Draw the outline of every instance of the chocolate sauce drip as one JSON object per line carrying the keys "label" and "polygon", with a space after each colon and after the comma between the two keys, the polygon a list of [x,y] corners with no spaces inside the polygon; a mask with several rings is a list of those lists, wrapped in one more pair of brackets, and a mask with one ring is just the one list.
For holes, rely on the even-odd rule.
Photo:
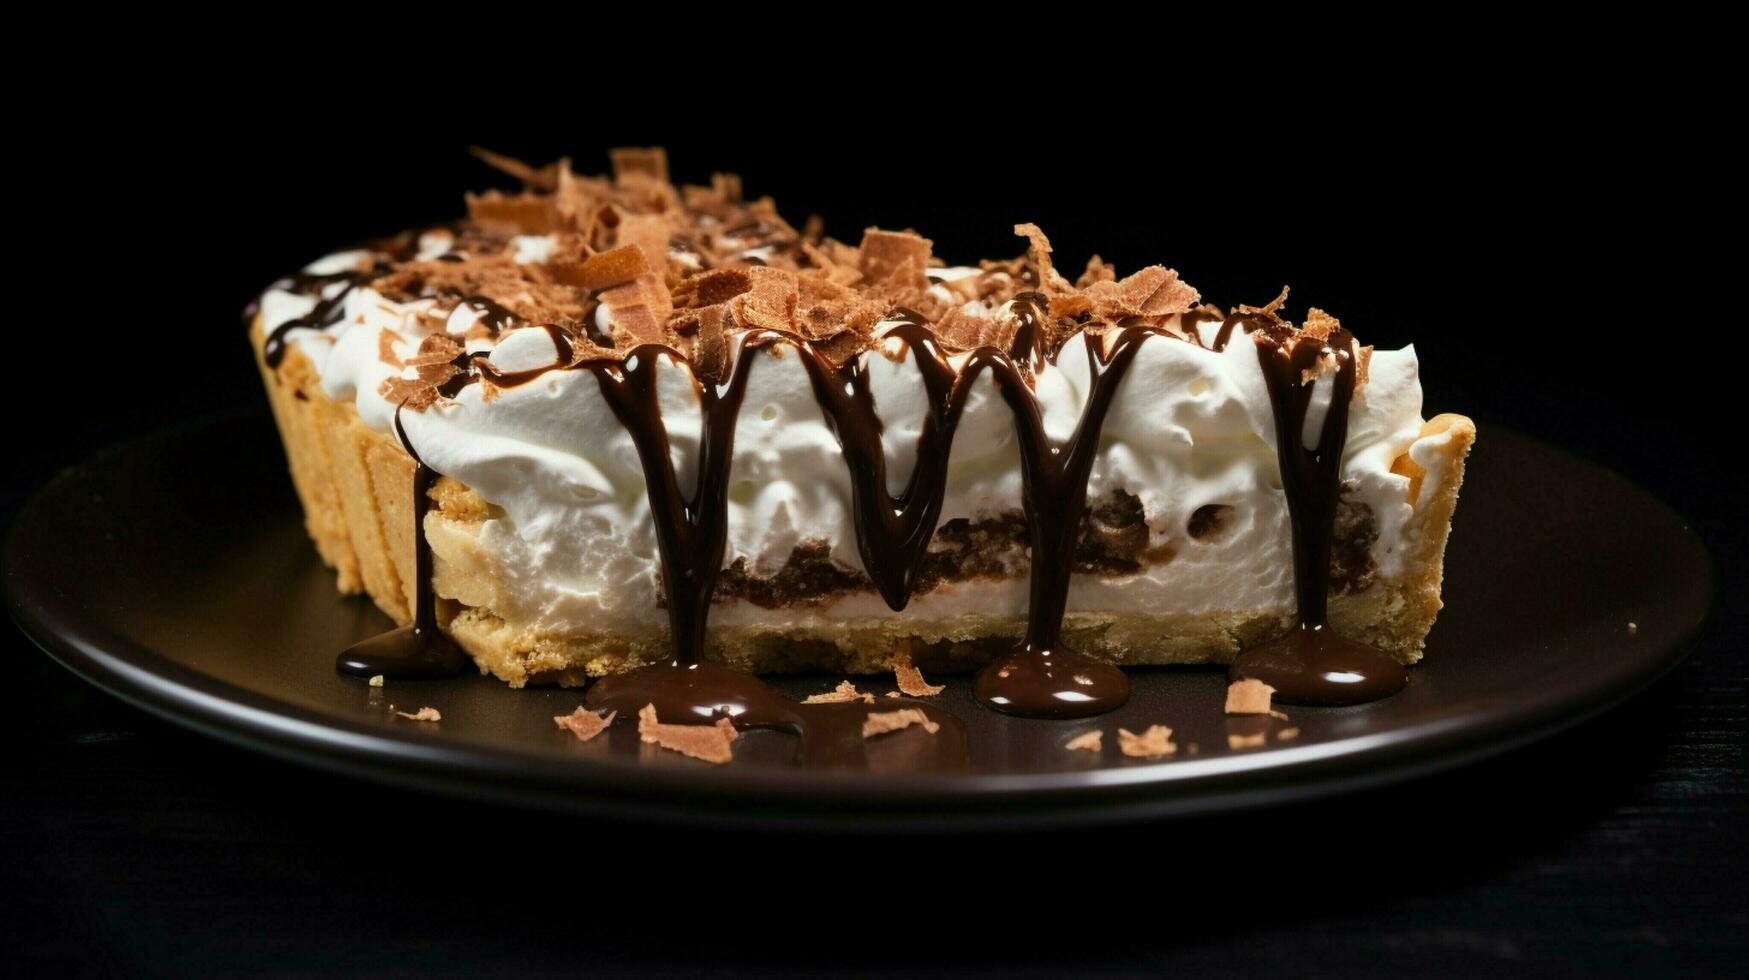
{"label": "chocolate sauce drip", "polygon": [[487,362],[488,352],[464,352],[451,359],[450,365],[458,369],[458,373],[437,386],[437,391],[443,398],[455,399],[467,385],[479,381],[482,375],[479,366]]}
{"label": "chocolate sauce drip", "polygon": [[658,541],[668,606],[674,667],[697,665],[703,656],[709,608],[726,546],[728,485],[734,435],[750,366],[747,349],[771,343],[781,336],[766,330],[743,334],[732,349],[733,369],[722,384],[700,383],[701,432],[696,484],[689,495],[680,488],[657,395],[657,366],[665,356],[681,356],[663,345],[645,344],[633,349],[623,361],[589,361],[578,365],[594,372],[605,400],[631,436],[640,456]]}
{"label": "chocolate sauce drip", "polygon": [[413,617],[411,623],[355,644],[340,654],[335,668],[342,673],[365,677],[377,675],[404,679],[446,677],[459,673],[471,661],[438,628],[432,584],[432,556],[423,528],[430,505],[429,490],[437,475],[420,459],[407,438],[397,409],[394,418],[395,429],[402,445],[414,460],[413,497],[415,552]]}
{"label": "chocolate sauce drip", "polygon": [[944,500],[948,458],[969,385],[957,384],[958,374],[920,316],[902,308],[890,315],[899,321],[886,334],[902,340],[922,376],[928,401],[914,464],[905,487],[896,498],[889,493],[882,425],[872,399],[868,373],[860,359],[852,359],[839,369],[805,342],[798,345],[818,402],[840,443],[850,477],[859,551],[869,577],[892,610],[904,610],[912,594],[925,552],[936,528]]}
{"label": "chocolate sauce drip", "polygon": [[618,711],[618,719],[635,719],[644,705],[654,705],[661,722],[707,724],[726,716],[739,729],[776,729],[799,736],[798,762],[802,765],[824,767],[860,767],[868,765],[869,742],[863,737],[863,725],[870,714],[916,707],[942,728],[921,741],[919,754],[908,760],[907,769],[960,769],[970,762],[963,725],[951,713],[912,699],[881,699],[873,705],[862,701],[805,704],[782,698],[754,675],[712,663],[697,663],[689,665],[660,665],[595,681],[586,697],[587,708],[597,712]]}
{"label": "chocolate sauce drip", "polygon": [[1009,307],[1017,321],[1017,328],[1009,346],[1008,354],[1012,360],[1036,370],[1047,354],[1048,337],[1045,325],[1049,307],[1047,298],[1034,290],[1018,294]]}
{"label": "chocolate sauce drip", "polygon": [[[1258,314],[1239,313],[1224,317],[1201,309],[1183,314],[1180,319],[1180,329],[1189,341],[1210,350],[1219,352],[1226,348],[1235,332],[1242,328],[1248,332],[1278,330],[1277,324],[1269,318]],[[1200,324],[1217,322],[1221,324],[1213,339],[1205,343],[1201,335]]]}
{"label": "chocolate sauce drip", "polygon": [[[290,332],[299,329],[321,330],[336,324],[344,315],[345,298],[353,289],[376,278],[380,270],[374,269],[367,272],[351,271],[329,274],[300,273],[285,277],[275,282],[270,289],[320,297],[309,313],[283,322],[270,332],[263,344],[263,359],[268,367],[277,369],[284,359]],[[321,296],[327,288],[337,282],[345,285],[330,296]]]}
{"label": "chocolate sauce drip", "polygon": [[[1299,626],[1283,637],[1239,654],[1230,669],[1230,679],[1257,678],[1275,688],[1278,701],[1306,705],[1349,705],[1372,701],[1394,694],[1408,683],[1405,668],[1384,652],[1338,637],[1329,629],[1327,618],[1332,539],[1340,487],[1340,470],[1355,383],[1352,335],[1336,327],[1327,338],[1292,334],[1278,324],[1252,334],[1272,404],[1277,437],[1279,466],[1290,515]],[[1317,384],[1303,381],[1322,370],[1330,371],[1331,399],[1313,448],[1305,446],[1305,424]]]}
{"label": "chocolate sauce drip", "polygon": [[985,667],[977,676],[973,690],[980,701],[999,711],[1033,717],[1072,718],[1104,713],[1125,704],[1131,691],[1127,676],[1115,666],[1064,649],[1061,634],[1075,550],[1086,508],[1087,485],[1104,421],[1122,379],[1141,345],[1154,331],[1132,327],[1086,341],[1091,386],[1079,422],[1066,444],[1054,446],[1045,430],[1042,409],[1034,393],[1008,358],[990,359],[995,380],[1015,417],[1023,470],[1024,502],[1032,542],[1028,626],[1023,644]]}

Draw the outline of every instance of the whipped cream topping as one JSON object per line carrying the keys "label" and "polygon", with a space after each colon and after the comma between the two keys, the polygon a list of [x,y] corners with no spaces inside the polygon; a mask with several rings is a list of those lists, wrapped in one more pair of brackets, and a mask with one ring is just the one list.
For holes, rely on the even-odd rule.
{"label": "whipped cream topping", "polygon": [[[485,398],[485,385],[467,385],[451,400],[400,415],[406,437],[428,466],[473,488],[496,509],[480,530],[482,549],[499,557],[499,595],[455,597],[552,631],[579,634],[662,627],[657,543],[638,452],[589,371],[553,371]],[[1074,576],[1069,611],[1293,610],[1294,596],[1288,509],[1280,480],[1270,397],[1251,343],[1234,343],[1218,351],[1169,336],[1144,339],[1109,411],[1087,491],[1090,503],[1118,490],[1139,498],[1150,532],[1150,548],[1173,556],[1132,576]],[[861,571],[848,472],[837,440],[795,351],[776,345],[754,348],[730,472],[726,566],[743,557],[756,572],[772,574],[805,542],[826,541],[834,562]],[[1380,579],[1401,575],[1405,523],[1413,512],[1408,479],[1391,471],[1401,454],[1432,468],[1443,458],[1421,439],[1421,394],[1414,350],[1373,353],[1367,382],[1353,398],[1341,474],[1346,498],[1369,507],[1379,531],[1371,553]],[[327,397],[355,404],[365,425],[393,435],[395,406],[378,393],[383,381],[400,372],[379,355],[384,334],[398,357],[410,357],[431,330],[464,335],[480,312],[427,299],[399,303],[361,286],[345,295],[343,315],[326,328],[292,330],[285,340],[311,358]],[[1021,509],[1022,479],[1014,417],[988,375],[975,383],[954,440],[940,522],[989,517]],[[1023,576],[942,584],[895,614],[874,590],[776,611],[725,601],[711,613],[715,625],[796,623],[866,617],[946,618],[969,614],[1025,616],[1028,582]],[[922,377],[895,337],[862,354],[881,421],[890,491],[901,490],[913,464],[926,410]],[[1067,340],[1054,361],[1037,363],[1035,388],[1050,438],[1063,441],[1074,431],[1090,386],[1085,334]],[[659,396],[681,486],[695,480],[701,418],[695,379],[686,363],[672,359],[659,366]],[[555,364],[559,353],[546,329],[522,328],[467,343],[507,374]],[[309,313],[319,299],[271,289],[260,301],[266,331]],[[1232,508],[1219,536],[1197,541],[1187,531],[1192,515],[1207,504]],[[359,267],[369,255],[355,252],[328,256],[305,271],[326,274]],[[1305,427],[1312,440],[1330,402],[1328,377],[1319,379]],[[539,237],[516,245],[518,258],[540,255]],[[973,301],[961,311],[974,316],[1007,316]],[[937,283],[970,273],[931,269]]]}

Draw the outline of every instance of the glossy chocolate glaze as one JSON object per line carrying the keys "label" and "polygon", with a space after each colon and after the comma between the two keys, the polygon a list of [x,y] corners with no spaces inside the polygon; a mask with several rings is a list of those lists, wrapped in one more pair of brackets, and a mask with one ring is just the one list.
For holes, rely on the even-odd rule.
{"label": "glossy chocolate glaze", "polygon": [[336,670],[363,678],[378,675],[393,679],[445,677],[460,673],[472,660],[440,631],[436,620],[435,597],[432,585],[432,555],[422,527],[431,503],[429,490],[437,474],[424,464],[407,438],[397,409],[394,419],[398,439],[416,464],[412,492],[415,532],[414,610],[411,623],[357,643],[337,656]]}

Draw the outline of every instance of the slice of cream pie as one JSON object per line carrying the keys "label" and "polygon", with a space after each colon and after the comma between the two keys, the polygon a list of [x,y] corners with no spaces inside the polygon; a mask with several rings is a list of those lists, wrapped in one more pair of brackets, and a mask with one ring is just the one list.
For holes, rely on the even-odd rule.
{"label": "slice of cream pie", "polygon": [[577,683],[650,663],[711,660],[754,671],[887,671],[897,657],[936,669],[968,668],[1021,649],[1065,649],[1116,664],[1220,663],[1302,627],[1328,630],[1412,664],[1439,610],[1443,552],[1474,426],[1460,415],[1424,418],[1415,351],[1361,348],[1336,320],[1314,309],[1295,327],[1275,304],[1221,311],[1160,265],[1123,275],[1097,258],[1072,279],[1053,266],[1049,241],[1029,224],[1022,258],[946,267],[919,234],[868,229],[854,246],[784,222],[769,199],[745,200],[738,178],[719,174],[709,186],[673,186],[660,150],[616,151],[612,179],[576,176],[566,161],[540,170],[493,158],[527,185],[522,193],[469,195],[467,220],[323,259],[264,292],[250,327],[312,538],[345,593],[364,592],[413,634],[448,638],[485,670],[510,683]]}

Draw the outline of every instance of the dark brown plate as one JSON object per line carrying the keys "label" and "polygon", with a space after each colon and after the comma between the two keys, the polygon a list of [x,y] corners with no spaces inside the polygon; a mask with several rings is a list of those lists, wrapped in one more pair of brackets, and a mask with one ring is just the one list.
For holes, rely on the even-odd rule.
{"label": "dark brown plate", "polygon": [[[806,770],[790,765],[790,736],[756,732],[738,743],[735,763],[718,768],[638,746],[635,730],[580,744],[550,721],[581,703],[579,691],[510,688],[488,678],[395,683],[378,692],[333,670],[334,653],[388,624],[366,601],[341,599],[306,539],[272,424],[259,416],[216,421],[109,450],[57,478],[23,509],[6,543],[4,570],[8,608],[25,633],[73,672],[131,703],[195,729],[272,754],[361,777],[463,794],[621,815],[714,822],[788,822],[866,830],[1080,822],[1206,812],[1314,796],[1444,768],[1548,734],[1619,702],[1675,664],[1707,618],[1714,578],[1705,549],[1678,516],[1642,490],[1603,469],[1510,432],[1485,428],[1472,459],[1447,563],[1446,607],[1406,692],[1374,705],[1340,709],[1288,708],[1290,721],[1224,717],[1224,672],[1215,668],[1134,671],[1134,699],[1113,716],[1070,722],[1019,721],[976,707],[965,678],[954,678],[940,701],[965,722],[972,762],[964,772],[907,772],[901,745],[874,771]],[[1180,752],[1165,761],[1130,760],[1117,753],[1115,728],[1142,729],[1155,722],[1170,725]],[[1066,751],[1062,743],[1093,726],[1106,730],[1104,755]],[[782,678],[775,686],[794,697],[828,689],[837,677]],[[396,718],[389,704],[408,710],[433,705],[444,719],[431,725]],[[1229,748],[1229,736],[1260,734],[1263,748]],[[879,693],[891,688],[890,677],[858,682]]]}

